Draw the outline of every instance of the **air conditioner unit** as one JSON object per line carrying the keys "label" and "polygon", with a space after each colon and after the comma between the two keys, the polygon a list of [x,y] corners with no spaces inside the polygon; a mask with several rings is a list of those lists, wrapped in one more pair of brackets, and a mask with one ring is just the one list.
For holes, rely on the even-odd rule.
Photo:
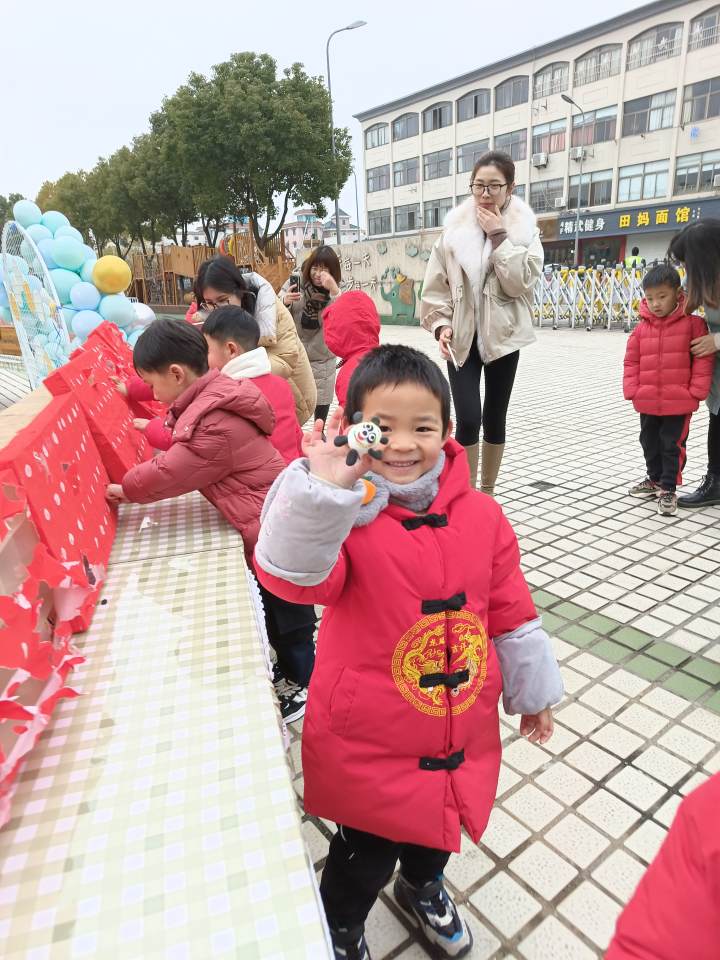
{"label": "air conditioner unit", "polygon": [[548,163],[548,157],[547,153],[536,153],[532,155],[532,165],[537,168],[546,167]]}
{"label": "air conditioner unit", "polygon": [[713,176],[713,188],[720,188],[720,174],[717,174]]}
{"label": "air conditioner unit", "polygon": [[581,146],[571,147],[570,154],[570,160],[581,161],[584,157],[584,147]]}
{"label": "air conditioner unit", "polygon": [[563,209],[566,205],[566,201],[565,197],[554,198],[554,207],[557,209]]}

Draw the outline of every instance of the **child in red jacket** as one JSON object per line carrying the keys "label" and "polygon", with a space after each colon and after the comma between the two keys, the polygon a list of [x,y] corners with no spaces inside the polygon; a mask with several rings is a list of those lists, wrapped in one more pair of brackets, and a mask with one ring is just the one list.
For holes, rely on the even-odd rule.
{"label": "child in red jacket", "polygon": [[647,477],[628,490],[632,496],[658,497],[658,514],[673,515],[677,512],[676,488],[682,481],[682,470],[686,461],[686,445],[691,414],[708,395],[712,380],[714,356],[696,357],[691,354],[691,341],[706,334],[707,328],[703,318],[685,313],[685,300],[678,271],[665,263],[649,270],[643,281],[645,296],[639,307],[641,321],[629,337],[624,364],[623,393],[640,414],[641,426],[640,441],[646,461]]}
{"label": "child in red jacket", "polygon": [[326,346],[340,361],[335,384],[335,391],[339,405],[344,406],[349,382],[355,369],[365,354],[380,344],[380,320],[372,299],[366,294],[360,291],[348,291],[330,303],[323,313],[323,333]]}
{"label": "child in red jacket", "polygon": [[[250,378],[232,379],[216,369],[208,369],[208,344],[200,329],[181,320],[155,320],[137,341],[133,356],[135,367],[145,384],[152,387],[154,398],[169,405],[167,422],[173,437],[167,451],[127,472],[121,485],[111,484],[108,488],[108,499],[147,503],[199,490],[242,535],[249,566],[258,534],[261,508],[272,482],[286,464],[270,442],[275,420],[270,404]],[[315,610],[312,605],[291,603],[262,590],[268,637],[275,650],[283,678],[276,688],[284,721],[291,722],[304,714],[307,688],[314,663]]]}
{"label": "child in red jacket", "polygon": [[[272,372],[267,350],[258,346],[261,331],[255,318],[241,307],[229,305],[212,311],[201,328],[208,345],[208,360],[210,369],[216,369],[232,379],[252,379],[269,402],[275,417],[275,424],[270,439],[287,464],[302,455],[302,431],[297,421],[294,398],[288,381]],[[168,450],[173,441],[173,431],[165,426],[162,417],[151,420],[135,419],[134,426],[144,432],[149,443],[157,450]],[[152,394],[140,378],[132,378],[125,386],[127,396],[132,399],[151,399]]]}
{"label": "child in red jacket", "polygon": [[497,701],[502,691],[506,712],[521,714],[520,732],[534,742],[545,743],[554,729],[550,707],[562,697],[562,681],[548,636],[542,628],[522,573],[516,537],[496,501],[470,488],[467,457],[451,436],[449,385],[438,367],[425,354],[405,346],[385,345],[363,357],[349,384],[345,417],[377,422],[387,441],[379,461],[363,455],[353,466],[346,463],[347,447],[335,445],[344,413],[339,409],[328,419],[326,440],[320,419],[304,442],[306,458],[294,461],[274,484],[265,504],[255,564],[264,586],[288,600],[325,605],[303,734],[304,810],[339,823],[324,870],[320,889],[337,957],[368,960],[363,922],[399,860],[402,869],[394,887],[397,901],[436,951],[457,958],[471,951],[472,935],[445,887],[442,874],[452,851],[459,851],[462,826],[476,843],[485,829],[496,792],[501,752]]}

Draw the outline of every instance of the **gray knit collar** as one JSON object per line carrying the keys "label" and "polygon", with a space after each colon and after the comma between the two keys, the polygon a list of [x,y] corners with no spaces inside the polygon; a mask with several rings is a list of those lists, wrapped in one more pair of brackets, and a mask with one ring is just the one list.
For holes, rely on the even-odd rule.
{"label": "gray knit collar", "polygon": [[416,513],[424,513],[436,497],[439,490],[439,479],[445,464],[445,452],[441,451],[438,460],[433,468],[411,483],[405,484],[396,484],[371,471],[365,476],[376,487],[376,493],[370,502],[362,506],[353,526],[357,527],[368,525],[391,503],[395,504]]}

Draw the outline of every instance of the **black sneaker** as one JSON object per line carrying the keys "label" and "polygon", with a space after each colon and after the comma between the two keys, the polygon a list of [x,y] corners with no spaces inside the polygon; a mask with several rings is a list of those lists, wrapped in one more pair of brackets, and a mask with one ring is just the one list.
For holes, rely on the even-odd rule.
{"label": "black sneaker", "polygon": [[370,955],[364,933],[364,927],[360,926],[351,929],[341,928],[337,930],[330,929],[335,960],[371,960]]}
{"label": "black sneaker", "polygon": [[678,506],[681,508],[701,508],[707,506],[720,505],[720,475],[712,473],[708,473],[702,480],[698,488],[692,493],[682,496],[678,498]]}
{"label": "black sneaker", "polygon": [[464,920],[460,916],[456,906],[445,888],[442,877],[420,888],[413,886],[399,873],[394,885],[394,892],[398,905],[419,927],[420,931],[428,942],[447,956],[455,958],[462,957],[469,953],[473,945],[472,934]]}
{"label": "black sneaker", "polygon": [[285,679],[284,675],[281,670],[278,663],[274,662],[272,666],[272,682],[274,687],[277,688]]}
{"label": "black sneaker", "polygon": [[305,713],[308,689],[284,678],[276,684],[275,688],[279,701],[282,719],[286,723],[290,723],[301,718]]}

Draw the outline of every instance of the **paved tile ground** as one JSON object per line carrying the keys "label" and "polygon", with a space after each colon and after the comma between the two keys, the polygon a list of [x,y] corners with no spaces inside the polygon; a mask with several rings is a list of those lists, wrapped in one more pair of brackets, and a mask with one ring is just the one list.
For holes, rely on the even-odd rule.
{"label": "paved tile ground", "polygon": [[[669,518],[657,516],[653,504],[627,497],[626,487],[644,475],[637,416],[621,395],[621,375],[625,338],[621,332],[541,331],[538,344],[523,352],[509,420],[508,447],[497,494],[519,535],[525,570],[566,677],[566,698],[556,711],[556,733],[545,749],[526,743],[517,733],[518,719],[503,717],[504,759],[495,810],[479,847],[467,841],[448,866],[447,877],[476,936],[475,959],[582,960],[603,956],[618,914],[660,845],[682,796],[720,769],[720,574],[718,570],[719,510],[710,509]],[[368,937],[375,960],[415,960],[427,956],[387,891],[368,921]],[[694,483],[705,470],[705,410],[692,419],[686,480]],[[333,825],[305,817],[305,837],[318,872],[322,869]],[[384,338],[436,352],[427,334],[414,328],[385,327]],[[302,795],[300,764],[301,724],[294,724],[292,749],[298,795]]]}

